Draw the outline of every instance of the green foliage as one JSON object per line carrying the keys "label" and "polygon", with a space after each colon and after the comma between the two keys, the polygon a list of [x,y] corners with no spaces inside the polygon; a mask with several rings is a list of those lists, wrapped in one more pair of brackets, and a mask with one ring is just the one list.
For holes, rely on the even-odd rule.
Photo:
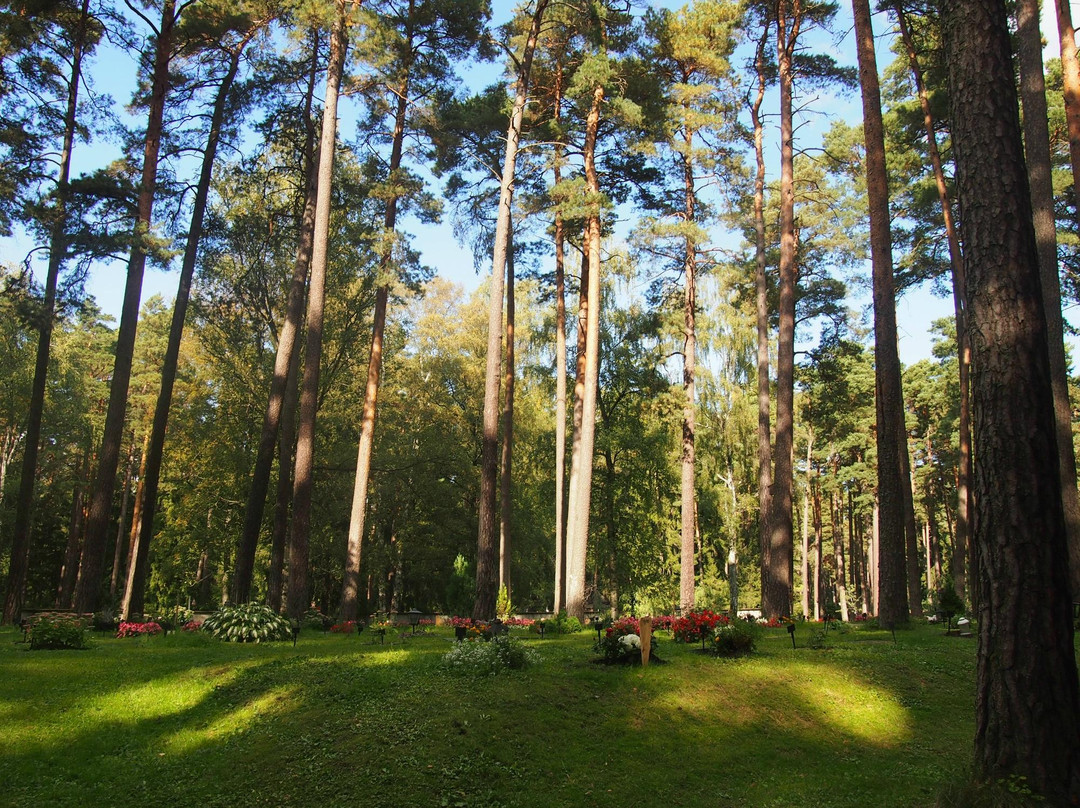
{"label": "green foliage", "polygon": [[80,620],[63,617],[50,617],[46,616],[35,621],[29,632],[29,642],[31,650],[81,650],[88,647],[84,626]]}
{"label": "green foliage", "polygon": [[249,603],[236,606],[225,606],[206,619],[202,626],[204,631],[219,639],[230,642],[269,642],[289,639],[292,635],[292,630],[287,620],[267,605],[255,603]]}
{"label": "green foliage", "polygon": [[936,604],[938,609],[943,612],[956,616],[963,614],[966,608],[964,602],[956,592],[951,577],[945,577],[942,582],[942,586],[936,591]]}
{"label": "green foliage", "polygon": [[443,664],[454,672],[474,676],[493,676],[507,670],[519,670],[539,661],[538,654],[523,643],[507,635],[493,637],[490,641],[479,639],[468,639],[454,644],[453,648],[443,657]]}
{"label": "green foliage", "polygon": [[458,553],[453,562],[453,573],[449,576],[445,589],[445,610],[451,614],[468,614],[471,610],[473,602],[474,575],[468,562],[462,553]]}
{"label": "green foliage", "polygon": [[583,628],[581,623],[576,617],[570,616],[563,610],[557,613],[554,619],[548,622],[549,629],[554,631],[559,634],[569,634],[581,632]]}
{"label": "green foliage", "polygon": [[189,622],[194,618],[194,614],[191,609],[179,605],[175,605],[168,608],[157,611],[147,619],[159,623],[162,627],[170,630],[181,627]]}
{"label": "green foliage", "polygon": [[736,618],[725,624],[717,625],[714,631],[712,649],[714,653],[723,656],[736,656],[752,653],[755,649],[759,634],[759,628],[752,622]]}
{"label": "green foliage", "polygon": [[308,630],[314,630],[323,631],[327,630],[334,624],[333,620],[315,608],[311,608],[306,611],[301,619],[301,628]]}
{"label": "green foliage", "polygon": [[499,587],[496,605],[496,613],[499,618],[505,618],[513,614],[513,607],[507,586],[504,584]]}
{"label": "green foliage", "polygon": [[1033,792],[1023,776],[1015,775],[988,781],[969,775],[968,777],[949,784],[940,791],[934,804],[935,808],[1028,808],[1045,804],[1045,798]]}

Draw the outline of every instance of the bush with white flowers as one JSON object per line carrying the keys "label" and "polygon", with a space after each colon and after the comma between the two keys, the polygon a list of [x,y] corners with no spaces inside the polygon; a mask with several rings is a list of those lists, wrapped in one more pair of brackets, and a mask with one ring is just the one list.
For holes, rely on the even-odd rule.
{"label": "bush with white flowers", "polygon": [[524,668],[539,661],[538,653],[518,640],[504,635],[495,637],[488,641],[481,639],[468,639],[455,643],[453,648],[443,657],[443,664],[452,671],[466,675],[483,676],[493,676],[504,671]]}

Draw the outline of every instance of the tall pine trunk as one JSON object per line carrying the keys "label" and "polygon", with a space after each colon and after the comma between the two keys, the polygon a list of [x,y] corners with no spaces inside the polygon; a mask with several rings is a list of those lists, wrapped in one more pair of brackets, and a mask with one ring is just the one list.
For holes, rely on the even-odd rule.
{"label": "tall pine trunk", "polygon": [[319,151],[319,164],[307,315],[307,328],[294,477],[293,514],[290,532],[290,552],[287,612],[293,619],[299,619],[308,607],[308,574],[315,435],[322,342],[333,167],[336,142],[338,93],[343,73],[347,46],[347,12],[345,0],[335,0],[336,14],[331,40]]}
{"label": "tall pine trunk", "polygon": [[929,100],[915,46],[902,5],[898,2],[894,7],[923,115],[928,149],[945,226],[951,266],[960,391],[958,432],[959,446],[956,480],[957,506],[953,547],[952,572],[955,591],[963,599],[967,590],[967,563],[970,529],[971,491],[971,447],[969,371],[970,367],[970,353],[966,325],[966,304],[964,297],[965,276],[960,238],[954,220]]}
{"label": "tall pine trunk", "polygon": [[300,340],[294,340],[293,354],[290,360],[286,386],[282,406],[281,421],[278,438],[278,472],[272,530],[270,563],[267,582],[267,603],[276,611],[280,611],[283,599],[285,555],[288,540],[289,518],[293,486],[292,472],[296,430],[296,416],[299,396],[298,383],[300,359]]}
{"label": "tall pine trunk", "polygon": [[795,303],[797,278],[794,211],[793,92],[794,71],[793,61],[801,20],[800,16],[788,19],[789,0],[781,0],[777,5],[777,38],[780,98],[781,159],[780,198],[779,321],[777,352],[776,428],[773,459],[774,469],[771,492],[771,513],[766,564],[767,568],[762,594],[763,612],[768,618],[790,616],[792,594],[793,538],[792,505],[793,472]]}
{"label": "tall pine trunk", "polygon": [[[125,551],[127,543],[124,530],[128,504],[131,497],[131,482],[135,472],[135,450],[133,440],[129,450],[122,489],[120,511],[114,548],[112,569],[110,578],[109,601],[114,603],[125,560],[127,560]],[[137,511],[133,518],[133,525],[138,516]]]}
{"label": "tall pine trunk", "polygon": [[1038,0],[1019,0],[1016,9],[1017,43],[1025,152],[1039,262],[1043,304],[1047,328],[1047,338],[1057,434],[1059,470],[1069,549],[1070,579],[1074,599],[1080,598],[1080,500],[1077,489],[1077,471],[1072,435],[1072,409],[1069,396],[1059,278],[1051,161]]}
{"label": "tall pine trunk", "polygon": [[770,392],[770,365],[768,291],[766,268],[764,201],[766,171],[763,152],[764,130],[761,109],[765,94],[767,77],[765,49],[768,36],[768,21],[765,22],[759,42],[755,62],[757,81],[757,92],[751,109],[756,167],[754,193],[756,323],[757,333],[757,393],[758,413],[757,446],[758,462],[759,538],[761,561],[760,585],[763,599],[768,583],[770,536],[772,470]]}
{"label": "tall pine trunk", "polygon": [[[580,399],[581,420],[574,439],[578,472],[576,481],[572,475],[568,511],[567,613],[580,620],[584,620],[587,551],[592,481],[592,472],[599,371],[599,317],[601,285],[600,268],[601,225],[599,210],[592,208],[587,217],[584,248],[588,267],[588,283],[583,372],[575,387],[575,397]],[[599,199],[600,191],[595,159],[601,108],[605,95],[603,86],[595,86],[592,95],[592,103],[587,117],[584,150],[586,186],[591,199]],[[580,404],[575,400],[575,412]]]}
{"label": "tall pine trunk", "polygon": [[1077,55],[1077,48],[1071,13],[1071,4],[1069,0],[1055,0],[1063,78],[1063,93],[1076,203],[1080,213],[1080,60]]}
{"label": "tall pine trunk", "polygon": [[200,174],[195,195],[165,356],[162,363],[162,376],[145,463],[144,489],[140,519],[141,525],[134,554],[134,571],[130,578],[130,593],[127,608],[137,614],[142,614],[150,545],[157,506],[157,496],[166,432],[191,286],[200,244],[214,166],[228,99],[238,72],[243,52],[254,31],[231,52],[228,69],[218,88],[204,150]]}
{"label": "tall pine trunk", "polygon": [[138,197],[136,221],[133,231],[134,242],[128,266],[102,443],[87,523],[75,600],[75,610],[85,613],[96,611],[99,602],[104,560],[103,556],[116,479],[116,474],[126,412],[143,277],[147,257],[145,242],[151,227],[165,103],[170,83],[169,68],[178,17],[175,0],[164,0],[160,28],[157,33],[151,83],[150,104]]}
{"label": "tall pine trunk", "polygon": [[810,566],[809,562],[810,546],[809,538],[812,458],[813,437],[813,430],[809,429],[807,440],[806,466],[802,505],[801,590],[802,619],[807,619],[810,611],[810,593],[809,588]]}
{"label": "tall pine trunk", "polygon": [[499,382],[502,352],[504,276],[509,245],[516,160],[527,97],[532,61],[547,0],[538,0],[533,16],[515,87],[515,99],[507,134],[496,223],[489,311],[482,427],[481,474],[478,521],[476,582],[473,616],[479,619],[490,619],[495,613],[499,570],[496,531],[496,494],[499,463],[498,443],[499,399]]}
{"label": "tall pine trunk", "polygon": [[292,367],[298,360],[306,290],[312,257],[318,192],[320,155],[317,151],[315,125],[311,115],[319,61],[319,33],[317,29],[312,32],[312,56],[304,105],[305,143],[303,152],[306,165],[305,200],[301,219],[296,256],[286,301],[285,319],[279,334],[268,399],[245,509],[241,536],[238,542],[233,597],[236,602],[245,602],[249,599],[255,558],[272,467],[275,447],[280,426]]}
{"label": "tall pine trunk", "polygon": [[903,405],[898,354],[888,189],[880,95],[869,0],[852,0],[862,96],[866,176],[870,221],[873,291],[875,349],[877,475],[879,503],[879,577],[881,593],[879,619],[884,627],[890,628],[909,621],[902,471],[900,437],[902,431]]}
{"label": "tall pine trunk", "polygon": [[511,587],[512,518],[513,512],[512,489],[513,434],[515,379],[515,274],[512,219],[508,235],[508,245],[506,265],[506,300],[504,404],[502,418],[503,443],[502,447],[499,501],[500,508],[499,583],[500,591],[504,586],[509,596]]}
{"label": "tall pine trunk", "polygon": [[[567,386],[567,355],[565,289],[565,231],[561,209],[555,212],[555,234],[556,355],[555,470],[555,573],[553,609],[556,613],[565,609],[566,543],[565,538],[565,501]],[[555,146],[560,153],[555,156],[554,185],[559,186],[560,175],[561,146]],[[556,108],[556,121],[558,118],[559,100],[557,95]]]}
{"label": "tall pine trunk", "polygon": [[1046,462],[1057,455],[1054,407],[1036,241],[1021,136],[1005,0],[954,0],[945,6],[944,25],[960,203],[963,209],[972,361],[973,438],[976,449],[974,536],[978,565],[975,765],[987,780],[1020,776],[1050,804],[1066,804],[1080,792],[1080,693],[1075,656],[1066,528],[1057,462]]}
{"label": "tall pine trunk", "polygon": [[43,305],[39,314],[37,351],[24,442],[24,447],[12,537],[7,586],[1,624],[15,623],[21,611],[29,566],[30,536],[33,518],[34,494],[52,335],[54,323],[58,280],[66,249],[65,228],[67,221],[67,204],[71,159],[77,122],[78,89],[82,79],[82,62],[85,50],[89,13],[89,0],[83,0],[71,55],[71,67],[67,82],[67,95],[52,221]]}
{"label": "tall pine trunk", "polygon": [[[696,528],[695,453],[696,411],[695,397],[696,347],[696,289],[697,245],[692,237],[686,236],[685,241],[684,267],[685,279],[683,323],[684,332],[683,363],[683,383],[684,397],[681,442],[681,502],[680,605],[685,612],[693,609],[695,602],[695,550]],[[685,225],[689,227],[696,221],[696,201],[693,164],[691,160],[693,133],[688,127],[684,130],[683,157],[684,209],[683,214]]]}

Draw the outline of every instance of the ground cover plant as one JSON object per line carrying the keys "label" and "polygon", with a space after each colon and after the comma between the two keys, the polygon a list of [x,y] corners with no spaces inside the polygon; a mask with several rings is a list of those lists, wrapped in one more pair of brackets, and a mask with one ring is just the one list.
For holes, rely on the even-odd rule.
{"label": "ground cover plant", "polygon": [[176,632],[142,644],[104,636],[78,655],[27,652],[18,631],[0,630],[0,804],[14,806],[276,805],[455,806],[864,806],[929,806],[945,785],[963,779],[969,764],[973,730],[974,644],[925,625],[895,635],[864,626],[829,633],[825,648],[807,648],[813,624],[799,624],[795,651],[784,629],[763,629],[754,654],[730,660],[701,652],[695,644],[665,643],[667,665],[646,668],[596,665],[591,633],[546,636],[519,634],[538,662],[488,678],[456,675],[442,660],[454,645],[451,627],[389,637],[383,646],[364,634],[302,633],[297,644],[220,643],[204,632]]}

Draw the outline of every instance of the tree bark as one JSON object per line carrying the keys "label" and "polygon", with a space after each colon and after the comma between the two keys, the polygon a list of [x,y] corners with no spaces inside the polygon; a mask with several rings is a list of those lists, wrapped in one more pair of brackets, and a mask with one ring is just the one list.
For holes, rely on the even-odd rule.
{"label": "tree bark", "polygon": [[83,0],[71,55],[71,69],[67,83],[67,99],[55,195],[43,305],[39,314],[37,351],[25,434],[23,455],[12,537],[8,578],[1,624],[15,623],[21,613],[29,566],[30,536],[33,519],[34,494],[52,335],[54,325],[58,279],[66,250],[67,201],[72,150],[76,131],[78,91],[82,78],[82,68],[89,15],[89,0]]}
{"label": "tree bark", "polygon": [[85,456],[80,457],[76,470],[71,512],[63,564],[61,570],[55,604],[58,609],[70,609],[77,575],[84,518],[83,478],[84,468],[89,466],[89,458]]}
{"label": "tree bark", "polygon": [[[565,523],[567,380],[566,310],[565,303],[565,234],[563,217],[560,209],[556,209],[554,229],[555,252],[556,336],[555,489],[555,574],[553,608],[555,613],[565,610],[566,544]],[[557,143],[553,171],[555,188],[560,184],[560,165],[562,157],[562,145]],[[561,103],[561,70],[556,83],[555,118],[558,122]]]}
{"label": "tree bark", "polygon": [[145,463],[144,490],[140,518],[141,526],[134,556],[134,573],[129,583],[130,591],[128,607],[135,613],[142,613],[150,543],[152,539],[159,481],[167,426],[191,286],[200,244],[216,154],[225,117],[226,105],[238,72],[243,51],[254,34],[253,30],[234,49],[230,56],[229,66],[218,88],[204,150],[200,174],[195,195],[165,356],[162,363],[162,376]]}
{"label": "tree bark", "polygon": [[290,558],[287,612],[291,618],[299,620],[308,606],[308,574],[315,429],[321,356],[333,165],[336,145],[338,93],[342,77],[347,47],[347,13],[345,0],[335,0],[336,15],[332,34],[319,151],[319,164],[307,315],[307,330],[294,477],[293,516],[290,532]]}
{"label": "tree bark", "polygon": [[1069,0],[1055,0],[1063,77],[1063,92],[1072,168],[1076,203],[1080,211],[1080,61],[1077,56],[1077,48],[1071,14],[1071,5]]}
{"label": "tree bark", "polygon": [[770,393],[770,356],[764,208],[765,166],[763,151],[764,128],[761,113],[766,87],[766,62],[765,51],[768,35],[768,20],[759,39],[755,65],[757,76],[757,92],[751,109],[756,167],[754,194],[756,321],[757,335],[758,472],[759,526],[759,539],[761,558],[761,590],[763,600],[768,584],[770,537],[772,469]]}
{"label": "tree bark", "polygon": [[[842,622],[848,622],[849,617],[848,612],[845,563],[843,547],[843,537],[842,520],[837,519],[836,513],[837,509],[836,494],[830,495],[830,516],[832,524],[833,546],[835,573],[835,585],[837,596],[837,606],[840,610]],[[839,521],[842,527],[836,526]]]}
{"label": "tree bark", "polygon": [[281,419],[278,438],[278,475],[271,542],[271,554],[267,585],[267,602],[276,612],[281,610],[284,588],[285,553],[288,541],[289,519],[293,486],[292,472],[294,448],[296,436],[296,416],[299,396],[298,383],[300,359],[300,340],[294,340],[292,355],[290,359],[286,386],[282,403]]}
{"label": "tree bark", "polygon": [[1080,691],[1075,660],[1067,542],[1058,465],[1045,459],[1057,457],[1051,378],[1037,251],[1021,138],[1005,0],[952,0],[943,11],[959,194],[964,217],[972,370],[973,435],[976,448],[974,536],[978,569],[976,713],[975,761],[982,776],[990,780],[1023,775],[1029,787],[1052,804],[1065,804],[1080,791]]}
{"label": "tree bark", "polygon": [[509,240],[516,160],[527,97],[530,71],[541,22],[548,0],[538,0],[516,82],[515,99],[507,134],[493,253],[493,263],[488,324],[488,333],[483,410],[480,495],[479,502],[476,582],[473,618],[490,619],[495,613],[498,578],[496,527],[496,483],[498,476],[498,460],[499,381],[502,351],[504,276]]}
{"label": "tree bark", "polygon": [[[683,409],[681,444],[681,502],[680,605],[685,612],[693,609],[695,604],[695,548],[696,526],[695,453],[696,411],[695,392],[696,352],[696,287],[697,245],[690,235],[685,238],[684,271],[685,275],[684,306],[683,386],[685,399]],[[688,227],[696,221],[696,199],[694,183],[694,169],[691,157],[693,134],[688,127],[684,132],[682,159],[684,194],[684,222]]]}
{"label": "tree bark", "polygon": [[306,289],[312,258],[318,190],[320,156],[317,151],[314,121],[311,114],[319,62],[319,33],[317,29],[312,32],[312,59],[305,99],[304,119],[306,130],[304,158],[307,163],[304,206],[301,219],[296,256],[286,301],[285,319],[279,334],[268,399],[244,514],[244,521],[238,545],[233,597],[238,602],[246,602],[249,598],[258,541],[273,462],[274,451],[281,422],[291,366],[298,361],[300,337],[304,315]]}
{"label": "tree bark", "polygon": [[804,620],[808,618],[810,611],[810,593],[809,589],[810,569],[809,559],[810,549],[809,534],[810,518],[811,472],[813,437],[813,429],[808,431],[807,444],[805,482],[803,494],[802,509],[801,596],[802,616]]}
{"label": "tree bark", "polygon": [[869,0],[852,0],[862,95],[866,177],[870,219],[870,238],[872,262],[875,349],[877,477],[878,482],[880,547],[879,574],[881,592],[879,618],[883,627],[890,628],[908,622],[904,509],[901,454],[899,439],[902,430],[903,404],[897,343],[895,297],[892,263],[888,184],[879,86]]}
{"label": "tree bark", "polygon": [[794,5],[795,15],[791,20],[788,16],[789,0],[780,0],[777,5],[777,37],[780,97],[781,159],[780,196],[779,323],[777,349],[776,425],[767,565],[768,571],[762,593],[763,611],[768,618],[789,616],[791,611],[793,550],[792,494],[793,480],[795,304],[797,277],[795,239],[793,153],[793,59],[801,22],[798,2]]}
{"label": "tree bark", "polygon": [[[120,512],[114,545],[113,562],[110,579],[109,600],[115,601],[118,584],[127,554],[125,553],[126,545],[124,528],[130,496],[131,479],[134,475],[135,457],[134,441],[132,441],[129,452],[122,489]],[[137,512],[133,518],[133,523],[138,516]]]}
{"label": "tree bark", "polygon": [[164,0],[155,49],[148,120],[131,255],[129,260],[107,410],[97,472],[87,522],[78,583],[75,598],[75,610],[84,613],[96,611],[99,602],[103,571],[104,551],[126,411],[142,284],[147,255],[144,241],[151,227],[165,103],[170,83],[169,68],[176,25],[179,19],[176,0]]}
{"label": "tree bark", "polygon": [[515,317],[515,278],[512,219],[509,228],[506,267],[506,309],[504,407],[502,417],[503,441],[501,457],[501,467],[499,501],[500,508],[499,585],[500,591],[504,586],[509,596],[511,589],[512,516],[513,512],[512,491],[513,427],[515,380],[515,341],[514,337]]}
{"label": "tree bark", "polygon": [[1077,471],[1072,435],[1072,409],[1069,396],[1058,264],[1051,161],[1038,0],[1019,0],[1016,8],[1017,42],[1026,165],[1032,203],[1045,317],[1059,456],[1059,469],[1068,541],[1071,590],[1076,600],[1080,600],[1080,500],[1077,489]]}
{"label": "tree bark", "polygon": [[[587,549],[592,479],[592,467],[598,387],[599,363],[600,258],[601,228],[599,211],[592,207],[587,218],[585,248],[588,265],[588,285],[583,374],[576,383],[575,396],[580,399],[581,415],[580,429],[576,430],[574,442],[578,469],[577,481],[571,480],[567,527],[568,533],[567,612],[580,620],[584,620]],[[604,88],[596,85],[592,94],[592,103],[586,122],[584,161],[587,189],[592,200],[599,199],[600,192],[595,156]]]}
{"label": "tree bark", "polygon": [[[567,355],[565,289],[565,227],[561,209],[557,208],[555,213],[554,232],[555,250],[556,340],[555,485],[555,573],[553,609],[556,613],[565,610],[566,545],[565,522],[567,379]],[[553,185],[557,188],[561,180],[561,166],[563,146],[556,143],[553,171]],[[561,69],[557,69],[555,107],[555,121],[559,122],[561,109]]]}
{"label": "tree bark", "polygon": [[814,550],[813,589],[813,616],[815,620],[820,620],[822,616],[821,602],[822,598],[822,580],[821,573],[823,561],[823,528],[821,510],[820,469],[817,473],[817,483],[813,487],[813,494]]}
{"label": "tree bark", "polygon": [[952,270],[952,281],[959,375],[960,398],[959,405],[959,455],[957,463],[957,508],[951,569],[955,591],[963,600],[967,591],[967,560],[970,530],[971,490],[971,445],[969,380],[970,354],[966,325],[966,304],[964,298],[965,275],[960,238],[955,224],[936,135],[936,129],[917,54],[902,3],[897,3],[894,7],[924,118],[928,152],[933,170],[944,222]]}

